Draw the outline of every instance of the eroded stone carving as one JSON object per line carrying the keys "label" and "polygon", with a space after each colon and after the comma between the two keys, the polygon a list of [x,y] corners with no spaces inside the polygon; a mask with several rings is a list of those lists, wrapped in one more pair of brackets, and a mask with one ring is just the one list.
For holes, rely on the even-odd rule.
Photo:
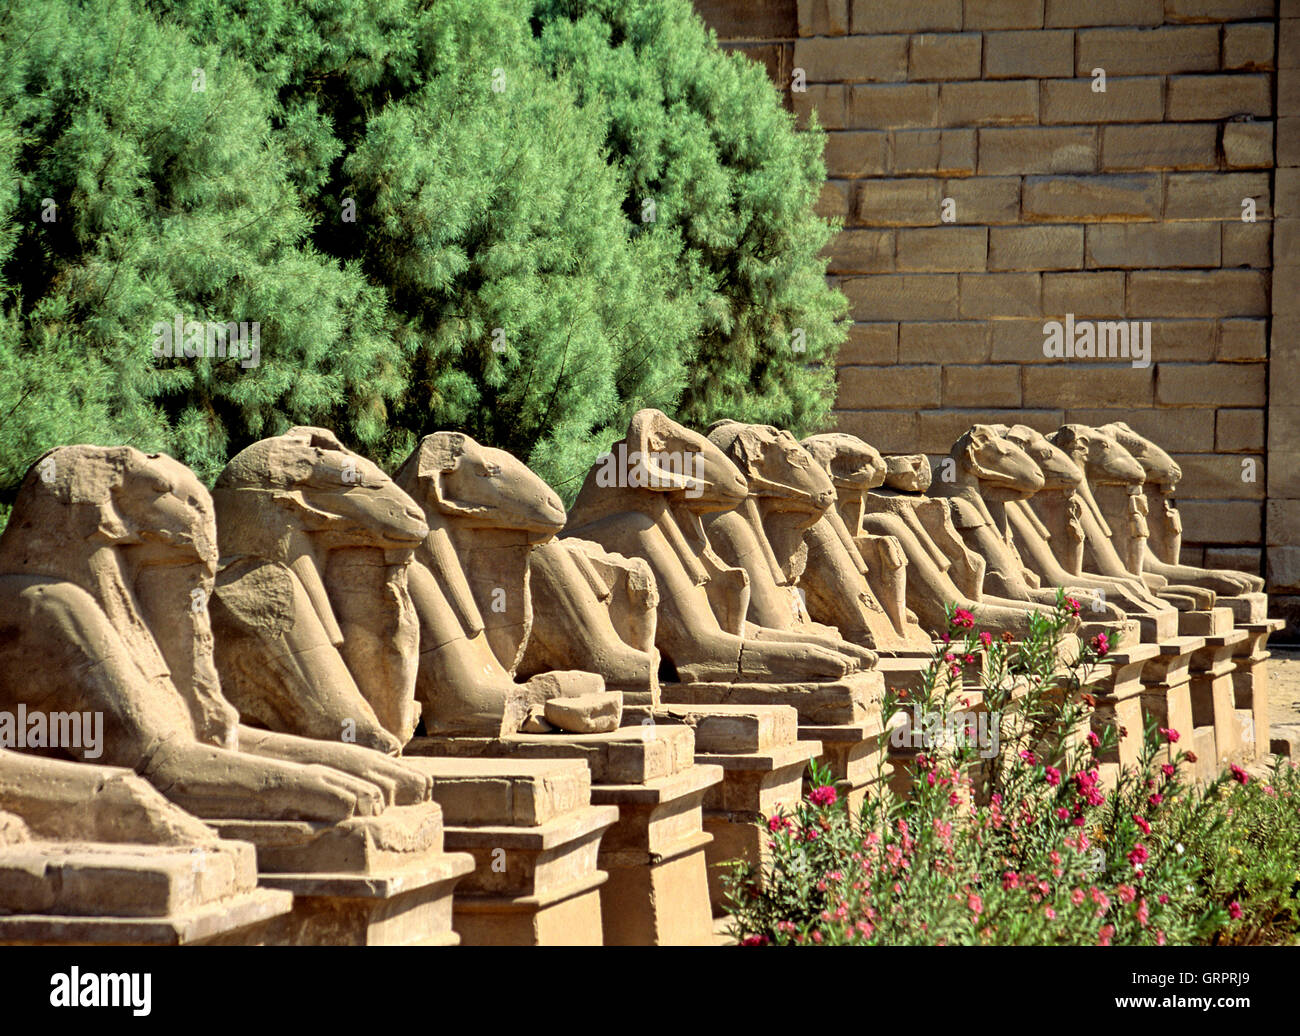
{"label": "eroded stone carving", "polygon": [[249,720],[267,728],[325,740],[354,740],[359,744],[395,755],[415,730],[414,688],[418,627],[406,584],[410,559],[427,532],[420,509],[376,465],[348,449],[328,430],[302,427],[249,446],[233,458],[219,476],[213,492],[222,562],[212,611],[216,637],[216,658],[226,695]]}
{"label": "eroded stone carving", "polygon": [[[429,780],[375,752],[354,745],[322,743],[239,725],[238,713],[223,696],[214,660],[208,608],[217,562],[215,517],[211,497],[192,472],[171,458],[126,447],[67,446],[52,451],[38,461],[24,479],[0,545],[0,704],[47,712],[90,711],[104,715],[101,763],[134,769],[171,800],[198,817],[335,821],[382,811],[388,802],[416,802],[428,798]],[[84,749],[64,748],[72,758],[85,758]]]}
{"label": "eroded stone carving", "polygon": [[[882,485],[864,492],[849,484],[840,489],[838,504],[846,526],[859,545],[864,536],[891,537],[902,547],[907,559],[906,603],[925,631],[935,636],[947,630],[946,604],[974,612],[981,627],[1022,637],[1029,627],[1029,612],[1042,607],[982,595],[983,560],[966,549],[952,524],[945,501],[920,495],[931,484],[928,460],[922,455],[885,459],[886,471]],[[964,583],[980,592],[978,598],[957,585],[951,574],[954,556],[963,560],[957,566]],[[948,549],[941,549],[930,530],[936,531]],[[845,444],[837,446],[837,453],[849,447]],[[978,573],[979,584],[970,578]]]}
{"label": "eroded stone carving", "polygon": [[803,535],[835,503],[836,493],[829,476],[791,434],[771,426],[724,421],[714,424],[708,436],[741,471],[750,491],[736,510],[713,512],[703,517],[704,529],[713,548],[724,561],[745,571],[749,577],[750,597],[746,636],[772,638],[778,630],[782,639],[825,646],[853,658],[859,667],[870,668],[878,658],[872,650],[842,639],[836,627],[815,622],[809,614],[798,584],[805,571],[809,549]]}
{"label": "eroded stone carving", "polygon": [[[1084,606],[1088,619],[1104,620],[1122,618],[1125,611],[1147,608],[1143,594],[1134,588],[1133,581],[1105,577],[1082,571],[1085,534],[1080,519],[1082,503],[1077,494],[1085,481],[1083,471],[1068,455],[1041,433],[1026,425],[994,427],[1021,448],[1038,467],[1044,481],[1043,487],[1033,496],[1054,526],[1051,530],[1030,505],[1029,500],[1013,500],[1004,504],[1007,520],[1020,548],[1020,555],[1027,567],[1049,586],[1070,587]],[[1062,540],[1062,551],[1070,560],[1070,566],[1062,564],[1052,550]]]}
{"label": "eroded stone carving", "polygon": [[654,574],[660,598],[655,644],[680,681],[772,681],[837,679],[856,669],[856,660],[828,646],[791,639],[782,632],[746,623],[751,584],[745,570],[726,563],[711,546],[702,521],[704,515],[732,510],[744,502],[749,488],[741,473],[714,443],[654,410],[642,410],[633,417],[626,438],[614,447],[615,454],[627,458],[628,469],[610,483],[600,462],[589,473],[570,515],[566,533],[598,542],[605,550],[645,559]]}
{"label": "eroded stone carving", "polygon": [[1079,492],[1084,505],[1081,517],[1087,534],[1086,553],[1091,569],[1105,575],[1137,577],[1154,597],[1181,610],[1211,607],[1214,595],[1198,588],[1170,587],[1165,577],[1141,571],[1147,533],[1146,497],[1142,493],[1143,469],[1126,449],[1106,433],[1084,426],[1066,425],[1051,438],[1068,451],[1085,472],[1085,481]]}
{"label": "eroded stone carving", "polygon": [[[950,452],[955,480],[940,485],[948,500],[954,523],[969,546],[986,560],[985,591],[1000,597],[1049,605],[1054,604],[1058,586],[1071,596],[1084,597],[1084,582],[1068,579],[1045,586],[1038,574],[1027,567],[1018,547],[1009,515],[1014,506],[1023,503],[1045,488],[1047,476],[1036,461],[1016,443],[1002,436],[994,426],[976,425],[958,438]],[[1076,466],[1052,447],[1042,461],[1051,467],[1059,460],[1069,467],[1056,475],[1058,482],[1066,475],[1081,474]],[[1124,612],[1109,602],[1100,602],[1090,618],[1124,620]]]}
{"label": "eroded stone carving", "polygon": [[[533,616],[528,587],[530,552],[564,525],[565,513],[557,495],[521,462],[504,451],[483,446],[461,433],[439,432],[425,438],[395,476],[417,502],[427,519],[428,533],[418,549],[409,580],[420,628],[419,664],[416,687],[429,735],[501,735],[518,731],[543,732],[555,726],[574,732],[598,732],[617,728],[621,715],[621,694],[607,690],[599,673],[549,669],[519,683],[513,676],[529,641]],[[546,706],[552,698],[565,698],[564,706]]]}
{"label": "eroded stone carving", "polygon": [[[855,541],[837,505],[830,506],[805,535],[809,557],[801,581],[809,614],[816,620],[837,627],[846,639],[886,654],[901,651],[929,651],[930,640],[906,605],[907,558],[897,537],[860,534]],[[842,432],[805,437],[801,444],[830,477],[838,496],[860,494],[883,484],[887,468],[880,454],[866,443]]]}
{"label": "eroded stone carving", "polygon": [[1179,562],[1182,532],[1181,518],[1172,496],[1182,476],[1181,469],[1166,452],[1150,440],[1141,436],[1124,422],[1113,422],[1100,427],[1099,431],[1108,434],[1129,452],[1143,469],[1145,477],[1143,492],[1145,497],[1147,534],[1142,570],[1165,578],[1174,583],[1201,587],[1226,596],[1263,591],[1265,583],[1261,577],[1241,572],[1216,570],[1184,565]]}

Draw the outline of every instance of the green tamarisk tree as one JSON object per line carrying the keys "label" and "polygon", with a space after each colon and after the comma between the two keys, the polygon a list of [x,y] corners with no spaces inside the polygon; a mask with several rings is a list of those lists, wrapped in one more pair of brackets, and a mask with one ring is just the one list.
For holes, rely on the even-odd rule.
{"label": "green tamarisk tree", "polygon": [[[519,454],[570,499],[591,463],[640,408],[653,405],[697,426],[725,415],[809,431],[823,424],[833,396],[833,350],[843,335],[843,298],[826,285],[820,252],[834,229],[812,212],[822,173],[819,132],[799,133],[759,66],[722,52],[685,0],[368,0],[15,0],[0,17],[0,405],[0,505],[42,451],[66,441],[120,442],[169,451],[211,481],[233,451],[295,423],[327,425],[382,464],[395,466],[425,433],[448,427]],[[258,362],[157,354],[160,327],[253,324],[260,330]]]}

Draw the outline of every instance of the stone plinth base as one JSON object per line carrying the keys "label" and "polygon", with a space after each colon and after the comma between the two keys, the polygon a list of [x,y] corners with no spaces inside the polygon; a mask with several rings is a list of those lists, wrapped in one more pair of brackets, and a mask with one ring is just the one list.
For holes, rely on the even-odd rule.
{"label": "stone plinth base", "polygon": [[1234,620],[1232,608],[1217,606],[1209,609],[1188,610],[1179,612],[1179,634],[1183,636],[1213,636],[1227,633],[1233,628]]}
{"label": "stone plinth base", "polygon": [[1138,622],[1140,629],[1141,640],[1146,643],[1160,643],[1180,634],[1180,625],[1179,612],[1172,605],[1158,612],[1130,612],[1127,617]]}
{"label": "stone plinth base", "polygon": [[[818,764],[829,769],[833,783],[841,801],[846,801],[849,809],[856,814],[861,808],[867,794],[874,788],[888,784],[892,769],[889,759],[888,737],[877,710],[876,716],[858,724],[824,725],[808,725],[799,727],[799,737],[811,743],[820,743],[820,752],[816,758]],[[805,774],[805,791],[809,790],[808,779]]]}
{"label": "stone plinth base", "polygon": [[440,945],[458,942],[452,927],[452,893],[457,881],[474,867],[469,854],[444,852],[441,809],[431,802],[390,809],[378,816],[354,818],[334,825],[299,822],[253,821],[211,821],[223,837],[235,837],[255,844],[261,886],[294,893],[292,912],[217,941],[258,945]]}
{"label": "stone plinth base", "polygon": [[1284,620],[1266,618],[1258,621],[1238,622],[1238,628],[1246,631],[1247,636],[1235,646],[1231,657],[1234,667],[1232,679],[1235,708],[1250,712],[1250,731],[1253,736],[1251,758],[1258,759],[1271,754],[1270,737],[1268,667],[1268,652],[1265,645],[1269,636],[1285,625]]}
{"label": "stone plinth base", "polygon": [[695,731],[697,763],[722,768],[723,782],[708,788],[702,801],[704,830],[713,837],[706,851],[710,900],[715,916],[725,913],[728,905],[723,880],[732,861],[743,860],[760,869],[767,854],[767,834],[760,821],[781,811],[791,812],[800,799],[804,772],[821,745],[799,739],[798,713],[793,707],[776,705],[754,706],[732,705],[693,706],[669,705],[656,710],[656,719],[687,724]]}
{"label": "stone plinth base", "polygon": [[800,723],[823,724],[849,724],[864,721],[882,698],[885,686],[882,672],[872,670],[853,674],[839,680],[819,682],[764,683],[675,683],[661,685],[661,702],[666,705],[786,705],[797,709]]}
{"label": "stone plinth base", "polygon": [[443,807],[445,848],[470,854],[476,866],[455,888],[453,924],[463,945],[601,945],[602,927],[599,889],[608,877],[596,867],[601,836],[619,818],[616,806],[590,806],[591,770],[580,760],[536,760],[412,757],[405,762],[434,778],[434,799]]}
{"label": "stone plinth base", "polygon": [[1232,612],[1235,624],[1239,626],[1267,621],[1268,596],[1264,591],[1230,596],[1219,596],[1216,600],[1216,606],[1229,608]]}
{"label": "stone plinth base", "polygon": [[1091,721],[1093,731],[1100,736],[1106,727],[1113,727],[1119,738],[1116,745],[1098,756],[1099,762],[1115,764],[1118,771],[1136,767],[1139,762],[1144,737],[1142,672],[1145,666],[1161,653],[1156,643],[1137,643],[1110,651],[1105,658],[1111,668],[1100,672],[1100,679],[1089,688],[1097,702]]}
{"label": "stone plinth base", "polygon": [[[1210,779],[1230,764],[1243,762],[1253,756],[1253,746],[1246,747],[1236,712],[1233,675],[1236,667],[1232,657],[1236,648],[1250,636],[1245,629],[1232,629],[1227,633],[1207,636],[1203,647],[1193,654],[1190,686],[1193,720],[1196,727],[1213,730],[1212,765],[1208,767]],[[1201,760],[1206,759],[1200,750],[1206,739],[1199,734],[1197,752]]]}
{"label": "stone plinth base", "polygon": [[0,945],[200,945],[265,923],[291,910],[292,896],[286,892],[258,888],[254,850],[250,845],[230,841],[203,847],[142,846],[125,844],[24,841],[0,849]]}
{"label": "stone plinth base", "polygon": [[724,779],[721,767],[694,765],[680,773],[634,785],[598,785],[593,788],[593,802],[618,804],[620,819],[602,843],[599,865],[611,875],[602,897],[604,941],[608,945],[710,945],[712,941],[712,912],[709,898],[706,851],[713,837],[703,829],[702,800],[706,792]]}
{"label": "stone plinth base", "polygon": [[[1193,653],[1204,646],[1205,638],[1201,636],[1179,636],[1158,644],[1159,654],[1147,663],[1141,674],[1142,683],[1141,698],[1143,711],[1146,717],[1155,721],[1156,727],[1177,730],[1180,736],[1193,734],[1194,724],[1190,687],[1190,675]],[[1172,744],[1161,736],[1160,748],[1155,760],[1156,764],[1173,763],[1180,750],[1188,750],[1190,746],[1184,742]]]}
{"label": "stone plinth base", "polygon": [[605,944],[672,944],[709,945],[712,941],[712,918],[707,885],[705,850],[712,838],[703,830],[702,801],[705,792],[724,778],[721,768],[694,763],[694,734],[687,726],[647,721],[602,734],[515,734],[499,738],[425,737],[412,739],[405,755],[527,759],[578,759],[586,762],[591,774],[591,804],[618,806],[618,820],[601,838],[596,865],[609,876],[600,892],[603,937]]}

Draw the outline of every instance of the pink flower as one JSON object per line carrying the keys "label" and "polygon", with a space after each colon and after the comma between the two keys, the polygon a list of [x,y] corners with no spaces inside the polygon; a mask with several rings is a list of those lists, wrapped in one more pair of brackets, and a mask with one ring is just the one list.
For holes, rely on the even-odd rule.
{"label": "pink flower", "polygon": [[990,632],[986,631],[981,631],[978,638],[981,645],[987,648],[992,644],[992,636]]}
{"label": "pink flower", "polygon": [[789,818],[778,815],[769,819],[768,823],[769,831],[776,832],[791,829],[793,825]]}
{"label": "pink flower", "polygon": [[1175,767],[1171,763],[1166,763],[1161,766],[1161,773],[1167,778],[1172,778],[1175,773]]}
{"label": "pink flower", "polygon": [[1135,866],[1146,862],[1150,856],[1144,845],[1137,843],[1134,847],[1127,855],[1128,860]]}
{"label": "pink flower", "polygon": [[1235,920],[1241,918],[1243,914],[1243,910],[1238,901],[1234,900],[1229,905],[1228,910],[1231,919]]}
{"label": "pink flower", "polygon": [[978,917],[982,912],[983,905],[981,897],[975,893],[968,893],[968,907],[973,914]]}
{"label": "pink flower", "polygon": [[974,616],[970,611],[960,608],[955,610],[952,620],[953,625],[969,629],[973,627],[974,623]]}
{"label": "pink flower", "polygon": [[1176,743],[1180,738],[1179,732],[1173,728],[1159,728],[1159,733],[1166,737],[1169,743]]}
{"label": "pink flower", "polygon": [[1122,903],[1127,904],[1132,903],[1136,897],[1136,889],[1126,884],[1120,884],[1117,888],[1118,895]]}
{"label": "pink flower", "polygon": [[1022,759],[1030,765],[1034,765],[1036,762],[1036,758],[1034,754],[1031,750],[1022,750],[1019,754],[1020,758]]}
{"label": "pink flower", "polygon": [[1076,888],[1071,892],[1070,897],[1071,903],[1076,906],[1081,905],[1085,899],[1085,894],[1082,889]]}
{"label": "pink flower", "polygon": [[769,941],[767,935],[751,934],[743,937],[740,943],[741,946],[761,946],[768,945]]}
{"label": "pink flower", "polygon": [[1050,906],[1045,906],[1045,915],[1048,920],[1056,920],[1057,915],[1054,909]]}
{"label": "pink flower", "polygon": [[1163,801],[1163,796],[1158,793],[1154,793],[1147,798],[1150,805],[1157,806]]}
{"label": "pink flower", "polygon": [[1050,766],[1046,766],[1044,778],[1049,785],[1054,787],[1059,785],[1061,781],[1061,773],[1057,768]]}
{"label": "pink flower", "polygon": [[1111,938],[1115,931],[1114,925],[1108,924],[1100,929],[1098,935],[1098,946],[1109,946]]}
{"label": "pink flower", "polygon": [[1010,870],[1005,872],[1002,878],[1002,883],[1004,890],[1011,890],[1020,887],[1020,876],[1015,872]]}
{"label": "pink flower", "polygon": [[1108,653],[1110,646],[1108,636],[1104,633],[1099,633],[1091,639],[1090,644],[1099,656],[1104,656]]}
{"label": "pink flower", "polygon": [[829,806],[836,803],[838,797],[836,789],[832,786],[828,785],[822,785],[812,790],[809,795],[809,800],[813,805],[822,806]]}
{"label": "pink flower", "polygon": [[1248,773],[1243,768],[1233,763],[1230,767],[1233,779],[1242,785],[1248,784],[1250,778]]}
{"label": "pink flower", "polygon": [[1088,735],[1087,735],[1089,743],[1093,749],[1099,748],[1101,743],[1099,736],[1094,731],[1089,731]]}
{"label": "pink flower", "polygon": [[1141,816],[1135,813],[1132,818],[1142,831],[1145,834],[1149,835],[1151,832],[1150,824]]}
{"label": "pink flower", "polygon": [[1140,901],[1136,912],[1136,916],[1141,926],[1145,927],[1148,923],[1149,919],[1149,910],[1146,899],[1144,898]]}
{"label": "pink flower", "polygon": [[815,930],[812,934],[812,938],[814,942],[819,944],[823,941],[823,937],[821,932]]}
{"label": "pink flower", "polygon": [[1066,597],[1065,602],[1066,610],[1072,615],[1077,616],[1080,612],[1080,606],[1078,601],[1071,597]]}

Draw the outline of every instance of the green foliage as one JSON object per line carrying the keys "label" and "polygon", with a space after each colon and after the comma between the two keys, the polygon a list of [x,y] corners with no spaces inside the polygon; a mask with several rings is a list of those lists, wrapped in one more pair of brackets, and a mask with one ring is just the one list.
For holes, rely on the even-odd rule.
{"label": "green foliage", "polygon": [[[374,402],[401,389],[381,298],[356,269],[320,256],[304,241],[310,222],[285,174],[283,148],[271,130],[267,100],[240,66],[196,45],[125,0],[79,4],[60,0],[21,0],[10,7],[0,29],[6,59],[0,72],[0,106],[6,113],[6,132],[19,138],[15,199],[7,214],[13,246],[4,267],[4,329],[0,357],[0,481],[10,489],[39,452],[65,442],[119,442],[172,452],[210,480],[221,469],[231,449],[297,421],[331,422],[356,413],[355,436],[363,445],[376,437],[365,418]],[[262,363],[246,370],[230,359],[159,359],[154,356],[155,323],[171,324],[178,313],[184,320],[261,322]],[[206,90],[193,90],[195,68],[206,71]]]}
{"label": "green foliage", "polygon": [[823,428],[834,396],[834,354],[844,336],[844,297],[824,283],[825,261],[816,257],[833,235],[833,227],[812,209],[825,176],[820,131],[798,134],[761,66],[737,54],[724,53],[685,0],[536,0],[543,51],[551,69],[570,71],[584,101],[604,105],[607,143],[624,176],[628,216],[641,221],[648,201],[653,203],[655,220],[641,225],[646,236],[665,238],[674,252],[674,295],[699,309],[700,331],[677,419],[700,427],[724,417],[788,428],[801,436]]}
{"label": "green foliage", "polygon": [[[809,431],[823,422],[833,393],[831,360],[844,301],[826,286],[820,251],[831,231],[811,210],[822,175],[819,134],[797,134],[761,69],[720,51],[684,0],[580,5],[508,0],[58,0],[15,0],[0,22],[0,501],[36,456],[59,442],[124,442],[172,453],[210,481],[234,450],[295,423],[325,424],[385,466],[398,463],[422,434],[448,427],[519,454],[570,498],[597,453],[621,433],[635,410],[652,405],[698,425],[726,415]],[[154,356],[155,327],[180,315],[185,320],[260,323],[260,363]],[[645,197],[657,204],[656,221],[641,221]],[[46,197],[57,205],[57,222],[42,221]]]}

